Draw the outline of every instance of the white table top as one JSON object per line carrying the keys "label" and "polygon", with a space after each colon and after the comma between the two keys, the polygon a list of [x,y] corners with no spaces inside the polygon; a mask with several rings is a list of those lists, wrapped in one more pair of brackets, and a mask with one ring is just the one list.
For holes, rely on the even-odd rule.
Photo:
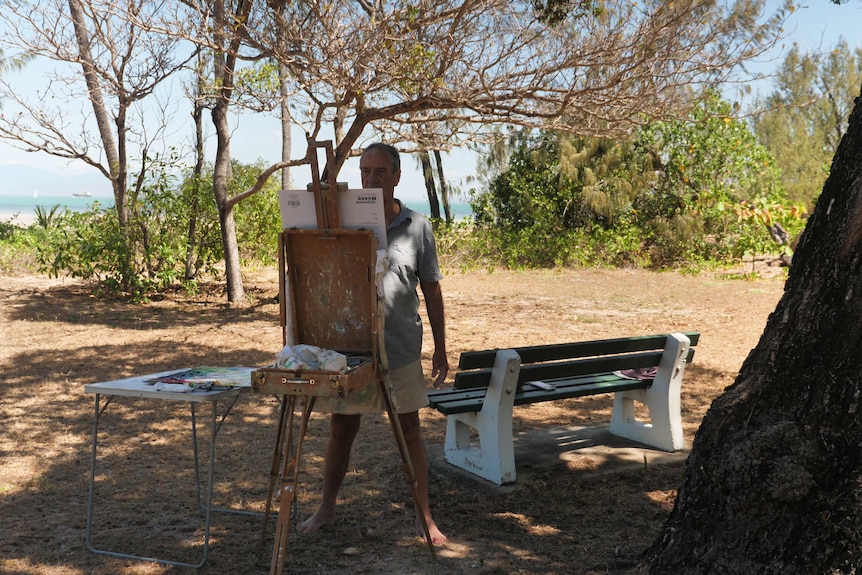
{"label": "white table top", "polygon": [[[210,391],[198,390],[192,390],[185,392],[175,392],[156,389],[156,384],[144,381],[162,376],[180,372],[185,370],[181,368],[161,372],[111,381],[89,384],[85,385],[85,392],[93,394],[147,398],[192,402],[211,402],[238,394],[245,390],[250,389],[251,386],[217,387]],[[249,372],[257,368],[248,368]]]}

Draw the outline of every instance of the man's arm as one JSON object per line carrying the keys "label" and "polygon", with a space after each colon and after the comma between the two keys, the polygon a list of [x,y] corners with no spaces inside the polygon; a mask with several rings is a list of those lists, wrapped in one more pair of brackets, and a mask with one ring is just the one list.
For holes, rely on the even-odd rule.
{"label": "man's arm", "polygon": [[434,350],[432,362],[432,376],[435,388],[442,385],[449,371],[449,367],[446,350],[444,306],[441,287],[439,282],[419,282],[424,298],[428,317],[434,340]]}

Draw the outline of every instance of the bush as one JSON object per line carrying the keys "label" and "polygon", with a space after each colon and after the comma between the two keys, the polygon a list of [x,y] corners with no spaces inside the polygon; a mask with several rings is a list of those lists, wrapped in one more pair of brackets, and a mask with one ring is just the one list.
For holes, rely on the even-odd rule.
{"label": "bush", "polygon": [[[50,214],[48,227],[34,229],[39,270],[55,276],[63,274],[98,282],[110,292],[129,294],[136,298],[145,298],[149,293],[173,286],[195,289],[200,272],[216,273],[215,265],[223,256],[218,212],[212,192],[211,179],[189,176],[178,186],[167,172],[145,181],[140,188],[129,194],[128,221],[124,229],[120,228],[115,206],[104,210],[95,202],[88,212]],[[235,210],[238,242],[245,261],[274,262],[277,252],[277,233],[280,229],[280,218],[277,201],[277,186],[271,182],[262,191],[238,204]],[[247,190],[262,172],[262,166],[245,166],[235,162],[231,194]]]}
{"label": "bush", "polygon": [[0,222],[0,275],[11,275],[23,273],[34,273],[38,271],[36,243],[32,238],[33,232],[29,229],[21,227],[15,222],[15,218]]}
{"label": "bush", "polygon": [[488,181],[487,189],[472,194],[471,203],[475,218],[474,241],[486,254],[496,254],[504,264],[519,267],[546,267],[556,265],[628,265],[662,267],[700,266],[703,262],[732,263],[759,254],[776,254],[787,248],[774,243],[768,227],[780,223],[792,236],[804,226],[802,209],[790,206],[773,160],[744,123],[730,117],[731,107],[714,93],[692,112],[690,121],[656,122],[644,128],[626,143],[548,133],[521,136],[512,147],[508,167]]}

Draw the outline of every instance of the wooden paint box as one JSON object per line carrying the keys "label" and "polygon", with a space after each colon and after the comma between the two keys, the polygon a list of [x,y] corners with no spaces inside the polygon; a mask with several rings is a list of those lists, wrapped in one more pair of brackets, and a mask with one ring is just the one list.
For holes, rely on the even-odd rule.
{"label": "wooden paint box", "polygon": [[[280,312],[285,344],[309,344],[348,355],[348,369],[340,372],[304,370],[295,371],[274,367],[261,368],[252,373],[251,382],[254,391],[280,395],[312,396],[318,398],[315,410],[324,411],[353,412],[380,408],[380,384],[382,373],[382,353],[383,297],[378,291],[380,269],[378,265],[377,242],[369,229],[287,229],[279,236],[279,292]],[[319,400],[330,397],[330,402]]]}

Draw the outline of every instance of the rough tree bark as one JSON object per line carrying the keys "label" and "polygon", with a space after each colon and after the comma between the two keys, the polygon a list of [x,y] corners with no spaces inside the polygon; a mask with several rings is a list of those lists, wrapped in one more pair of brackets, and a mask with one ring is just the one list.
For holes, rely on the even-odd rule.
{"label": "rough tree bark", "polygon": [[[97,74],[91,49],[92,42],[81,2],[77,0],[69,0],[68,5],[75,32],[83,74],[88,90],[88,95],[92,106],[102,145],[110,172],[110,177],[120,229],[125,233],[129,214],[127,203],[125,199],[126,187],[126,168],[125,155],[120,152],[113,130],[115,125],[105,104],[101,85]],[[125,118],[125,107],[129,103],[120,98],[122,106],[118,118]],[[117,132],[121,138],[125,138],[125,130],[116,124]]]}
{"label": "rough tree bark", "polygon": [[246,20],[252,4],[250,0],[238,2],[235,12],[231,13],[226,9],[226,3],[214,2],[213,19],[215,23],[213,44],[221,48],[219,52],[213,55],[215,63],[214,70],[218,91],[212,111],[212,119],[216,132],[216,149],[213,173],[213,192],[218,206],[224,255],[227,296],[230,303],[240,304],[245,301],[233,208],[241,198],[229,196],[228,184],[232,177],[230,145],[231,137],[228,117],[235,86],[235,75],[241,41],[235,34],[227,35],[223,32],[231,28],[225,26],[225,22],[241,22]]}
{"label": "rough tree bark", "polygon": [[418,154],[421,163],[426,190],[426,194],[429,202],[430,213],[432,217],[438,220],[440,219],[440,209],[432,167],[428,151],[422,151]]}
{"label": "rough tree bark", "polygon": [[445,178],[441,154],[439,150],[434,150],[434,154],[437,171],[437,176],[440,183],[440,195],[446,223],[450,223],[454,220],[451,211],[449,197],[449,189]]}
{"label": "rough tree bark", "polygon": [[833,160],[832,170],[795,253],[782,298],[770,318],[759,343],[746,359],[736,380],[711,406],[696,436],[676,504],[660,536],[646,552],[640,572],[654,574],[821,574],[856,573],[862,565],[862,328],[862,98],[857,98],[846,132]]}

